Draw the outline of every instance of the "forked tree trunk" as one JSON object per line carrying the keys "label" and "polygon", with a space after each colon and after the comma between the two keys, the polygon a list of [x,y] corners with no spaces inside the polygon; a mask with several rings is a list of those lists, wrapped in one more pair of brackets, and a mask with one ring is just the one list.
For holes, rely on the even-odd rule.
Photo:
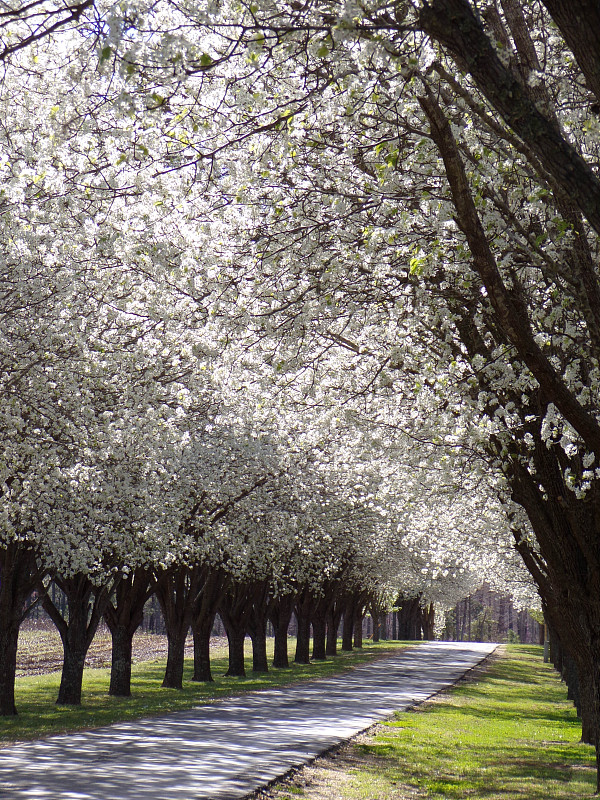
{"label": "forked tree trunk", "polygon": [[122,577],[118,585],[109,600],[104,613],[104,618],[111,633],[112,644],[111,672],[109,690],[109,694],[113,696],[130,697],[131,692],[132,643],[135,632],[142,622],[145,604],[153,592],[155,581],[153,573],[144,569],[138,569]]}
{"label": "forked tree trunk", "polygon": [[19,630],[22,622],[31,606],[27,601],[36,587],[41,583],[42,572],[37,566],[34,551],[21,543],[12,542],[0,548],[0,716],[12,716],[16,714],[15,695],[16,662]]}
{"label": "forked tree trunk", "polygon": [[227,633],[229,649],[229,667],[226,675],[244,677],[246,673],[244,659],[244,641],[249,625],[249,620],[253,609],[253,605],[265,590],[265,584],[262,580],[251,584],[233,582],[222,596],[219,606],[219,612]]}
{"label": "forked tree trunk", "polygon": [[67,618],[63,617],[46,592],[42,602],[44,608],[58,629],[63,645],[63,665],[57,701],[58,705],[81,705],[83,675],[86,656],[108,602],[109,587],[98,588],[92,583],[87,575],[79,574],[68,578],[55,578],[55,582],[67,598]]}
{"label": "forked tree trunk", "polygon": [[167,635],[168,648],[166,669],[162,684],[164,688],[182,689],[186,638],[192,622],[194,605],[205,574],[204,568],[200,566],[189,567],[179,566],[164,572],[158,576],[155,592],[162,609]]}

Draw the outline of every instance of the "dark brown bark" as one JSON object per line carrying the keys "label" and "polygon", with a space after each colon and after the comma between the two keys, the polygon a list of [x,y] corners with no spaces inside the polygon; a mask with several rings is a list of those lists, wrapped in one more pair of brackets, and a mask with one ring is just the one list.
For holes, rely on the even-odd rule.
{"label": "dark brown bark", "polygon": [[600,102],[600,6],[596,0],[542,0],[545,6],[562,33],[568,45],[573,53],[590,89]]}
{"label": "dark brown bark", "polygon": [[343,612],[342,635],[342,640],[341,647],[342,651],[349,652],[353,650],[353,641],[356,599],[353,594],[345,599]]}
{"label": "dark brown bark", "polygon": [[228,641],[228,669],[225,676],[236,677],[246,677],[245,664],[245,657],[244,648],[246,632],[244,627],[240,627],[224,623],[226,630]]}
{"label": "dark brown bark", "polygon": [[183,626],[167,627],[167,661],[162,686],[164,688],[182,689],[184,668],[185,648],[188,628],[184,629]]}
{"label": "dark brown bark", "polygon": [[421,639],[422,630],[421,623],[422,621],[420,603],[421,599],[420,595],[415,597],[408,597],[401,595],[396,602],[398,609],[397,617],[398,619],[398,639],[412,641],[417,641]]}
{"label": "dark brown bark", "polygon": [[353,631],[353,647],[357,649],[362,649],[363,645],[363,635],[362,626],[364,613],[362,607],[357,607],[354,618]]}
{"label": "dark brown bark", "polygon": [[313,613],[312,619],[313,639],[313,645],[312,658],[315,660],[326,660],[326,619],[325,612],[320,613]]}
{"label": "dark brown bark", "polygon": [[231,676],[245,676],[244,649],[244,640],[249,628],[249,623],[255,600],[262,595],[265,589],[265,583],[261,581],[252,583],[244,583],[232,582],[224,593],[219,604],[219,613],[225,627],[228,639],[229,651],[229,666],[226,675]]}
{"label": "dark brown bark", "polygon": [[194,669],[192,681],[203,682],[213,682],[211,667],[210,650],[210,641],[214,618],[212,619],[206,619],[194,626],[193,631],[194,663]]}
{"label": "dark brown bark", "polygon": [[0,548],[0,716],[14,716],[17,712],[15,702],[15,683],[17,648],[19,628],[31,605],[27,600],[41,580],[42,572],[37,566],[34,551],[24,543],[11,542]]}
{"label": "dark brown bark", "polygon": [[155,592],[161,606],[167,635],[168,648],[166,669],[162,685],[165,688],[181,689],[183,682],[185,643],[192,621],[195,603],[206,573],[205,568],[198,566],[193,567],[177,566],[158,574]]}
{"label": "dark brown bark", "polygon": [[[519,296],[508,291],[502,279],[474,203],[463,162],[449,123],[430,90],[419,101],[429,120],[432,137],[438,148],[443,161],[457,217],[457,222],[466,237],[472,257],[473,266],[480,276],[496,316],[496,321],[509,341],[540,384],[542,390],[553,402],[592,450],[600,454],[600,427],[592,415],[585,410],[546,357],[535,340],[531,327],[528,313]],[[464,0],[448,0],[460,3]]]}
{"label": "dark brown bark", "polygon": [[430,603],[421,610],[422,619],[423,639],[430,641],[434,639],[435,613],[435,608],[433,603]]}
{"label": "dark brown bark", "polygon": [[258,584],[253,592],[251,610],[248,619],[248,631],[252,644],[252,658],[253,662],[252,671],[256,673],[268,673],[267,641],[266,632],[269,608],[272,602],[268,580]]}
{"label": "dark brown bark", "polygon": [[229,584],[229,579],[222,570],[206,568],[203,572],[203,580],[198,592],[194,603],[191,623],[194,646],[194,671],[192,681],[209,682],[213,681],[210,659],[210,639],[215,618],[220,601]]}
{"label": "dark brown bark", "polygon": [[326,651],[326,655],[334,657],[337,653],[337,648],[338,632],[343,610],[342,604],[337,597],[334,602],[329,608],[327,616],[327,630]]}
{"label": "dark brown bark", "polygon": [[371,614],[373,622],[373,632],[372,641],[377,644],[381,638],[381,614],[375,611],[371,611]]}
{"label": "dark brown bark", "polygon": [[314,602],[308,590],[305,587],[297,596],[295,604],[295,611],[297,622],[297,639],[294,662],[301,664],[310,664],[310,642],[311,620]]}
{"label": "dark brown bark", "polygon": [[145,603],[152,594],[155,584],[154,574],[148,570],[140,568],[122,577],[108,601],[104,614],[104,618],[111,633],[112,641],[112,653],[109,695],[127,697],[131,696],[131,677],[132,643],[135,632],[142,622]]}
{"label": "dark brown bark", "polygon": [[67,598],[67,614],[64,618],[46,591],[42,603],[44,608],[58,629],[63,644],[63,664],[57,704],[62,705],[81,705],[83,674],[86,656],[108,602],[108,598],[112,587],[97,587],[92,583],[87,575],[80,574],[67,578],[55,578],[55,582]]}
{"label": "dark brown bark", "polygon": [[117,624],[111,630],[112,645],[111,664],[111,671],[109,689],[109,694],[113,696],[127,697],[131,696],[132,641],[133,639],[133,633],[129,630],[127,626]]}
{"label": "dark brown bark", "polygon": [[288,630],[295,603],[295,595],[289,594],[273,600],[270,606],[268,614],[274,630],[274,652],[273,667],[278,668],[289,668],[288,643]]}

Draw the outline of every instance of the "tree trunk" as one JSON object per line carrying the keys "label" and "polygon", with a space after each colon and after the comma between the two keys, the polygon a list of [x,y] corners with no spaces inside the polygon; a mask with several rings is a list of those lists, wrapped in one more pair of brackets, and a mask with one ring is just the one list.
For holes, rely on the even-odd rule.
{"label": "tree trunk", "polygon": [[349,652],[354,648],[352,647],[354,628],[355,606],[355,601],[353,597],[349,597],[344,605],[342,634],[342,641],[341,650]]}
{"label": "tree trunk", "polygon": [[122,577],[111,596],[104,612],[104,618],[111,633],[112,641],[112,653],[109,695],[127,697],[131,696],[131,676],[132,642],[135,632],[142,623],[145,603],[151,595],[155,585],[154,573],[144,569],[138,569]]}
{"label": "tree trunk", "polygon": [[44,608],[58,629],[63,644],[63,667],[57,701],[59,705],[81,705],[83,675],[86,656],[108,602],[110,591],[108,587],[97,588],[84,573],[67,578],[55,578],[55,582],[67,598],[67,616],[64,618],[46,591],[42,603]]}
{"label": "tree trunk", "polygon": [[250,634],[252,645],[252,658],[253,660],[252,671],[256,673],[265,673],[269,671],[268,664],[266,641],[266,619],[264,625],[260,625],[252,628]]}
{"label": "tree trunk", "polygon": [[127,626],[119,624],[111,628],[112,645],[111,670],[109,690],[109,694],[113,696],[127,697],[131,696],[132,639],[133,641],[133,634]]}
{"label": "tree trunk", "polygon": [[297,621],[297,641],[294,662],[301,664],[310,664],[310,639],[311,619],[313,607],[313,600],[308,590],[304,588],[297,597],[295,606],[295,610]]}
{"label": "tree trunk", "polygon": [[337,656],[337,643],[339,626],[342,616],[342,606],[338,599],[336,600],[329,609],[327,615],[327,630],[326,651],[326,655],[333,656]]}
{"label": "tree trunk", "polygon": [[423,638],[430,641],[434,640],[435,616],[435,608],[433,603],[429,603],[422,611],[422,616]]}
{"label": "tree trunk", "polygon": [[244,651],[244,638],[249,629],[251,616],[256,605],[260,603],[268,591],[268,584],[264,581],[257,581],[252,583],[241,583],[233,582],[224,593],[219,604],[219,612],[227,633],[229,648],[229,666],[226,676],[245,676]]}
{"label": "tree trunk", "polygon": [[372,610],[371,614],[373,622],[373,632],[372,641],[375,643],[379,643],[381,636],[381,615],[379,613]]}
{"label": "tree trunk", "polygon": [[320,614],[314,614],[312,618],[313,636],[313,647],[312,658],[315,660],[326,660],[326,618],[324,613]]}
{"label": "tree trunk", "polygon": [[156,592],[162,611],[167,634],[168,649],[166,670],[162,684],[164,688],[182,689],[186,638],[191,625],[195,603],[206,574],[206,569],[200,566],[191,567],[178,566],[163,572],[157,577]]}
{"label": "tree trunk", "polygon": [[399,607],[398,616],[398,639],[412,641],[421,639],[421,621],[420,596],[414,597],[406,597],[401,595],[396,602]]}
{"label": "tree trunk", "polygon": [[1,624],[0,629],[0,716],[11,716],[17,714],[15,703],[15,685],[17,652],[19,629],[19,624]]}
{"label": "tree trunk", "polygon": [[202,682],[213,682],[210,660],[210,639],[218,606],[229,583],[228,579],[222,570],[210,569],[206,571],[202,589],[198,593],[193,607],[192,624],[194,647],[194,671],[192,680]]}
{"label": "tree trunk", "polygon": [[12,542],[0,548],[0,716],[12,716],[17,713],[15,702],[15,683],[17,650],[19,629],[22,622],[35,600],[28,603],[28,599],[41,581],[43,573],[37,566],[34,551],[22,543]]}
{"label": "tree trunk", "polygon": [[167,659],[167,663],[162,684],[162,688],[182,689],[185,653],[185,647],[188,629],[181,625],[175,630],[167,630],[167,642],[168,646]]}
{"label": "tree trunk", "polygon": [[269,610],[268,615],[274,629],[274,652],[273,667],[278,668],[289,668],[288,645],[288,631],[295,601],[295,596],[291,594],[280,597],[273,601]]}
{"label": "tree trunk", "polygon": [[225,675],[231,677],[246,677],[244,654],[245,627],[239,627],[233,628],[225,624],[228,641],[229,653],[229,658],[228,669]]}
{"label": "tree trunk", "polygon": [[213,620],[207,620],[193,627],[194,661],[194,670],[192,680],[199,682],[213,682],[211,669],[210,650],[210,642],[213,623]]}
{"label": "tree trunk", "polygon": [[[87,650],[84,636],[75,635],[69,636],[69,642],[64,647],[64,655],[61,679],[57,700],[58,705],[81,705],[83,675]],[[70,631],[74,632],[74,627],[70,626]]]}
{"label": "tree trunk", "polygon": [[353,646],[357,649],[362,649],[363,645],[363,609],[361,604],[357,604],[354,617],[353,632]]}

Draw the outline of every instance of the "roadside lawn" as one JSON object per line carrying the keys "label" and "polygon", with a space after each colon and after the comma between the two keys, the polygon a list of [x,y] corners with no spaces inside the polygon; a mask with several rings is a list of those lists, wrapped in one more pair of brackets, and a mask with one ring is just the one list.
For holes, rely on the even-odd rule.
{"label": "roadside lawn", "polygon": [[453,688],[414,710],[397,714],[387,722],[375,726],[349,743],[254,797],[266,800],[290,800],[295,797],[310,800],[413,800],[424,798],[439,800],[577,800],[591,797],[596,789],[593,747],[580,744],[580,726],[571,702],[566,699],[566,688],[551,665],[543,663],[541,646],[511,645],[500,647],[487,663],[473,671]]}

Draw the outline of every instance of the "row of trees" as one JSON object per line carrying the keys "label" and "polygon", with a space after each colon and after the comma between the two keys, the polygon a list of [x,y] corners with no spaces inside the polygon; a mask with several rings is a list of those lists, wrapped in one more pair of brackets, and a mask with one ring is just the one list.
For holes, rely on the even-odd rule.
{"label": "row of trees", "polygon": [[[205,582],[222,571],[239,587],[249,575],[268,581],[276,598],[311,587],[311,603],[337,578],[385,596],[389,587],[432,599],[464,596],[474,573],[529,592],[508,545],[508,532],[540,591],[545,613],[579,670],[585,741],[597,741],[600,715],[600,619],[598,513],[600,289],[598,285],[597,68],[598,14],[592,2],[502,0],[377,3],[139,3],[99,3],[45,11],[61,25],[35,28],[45,38],[38,47],[29,22],[14,15],[2,88],[0,367],[3,507],[0,561],[0,694],[7,698],[18,625],[34,587],[81,581],[95,601],[134,597],[140,574],[167,586],[162,607],[205,593]],[[351,552],[352,579],[343,572]]]}
{"label": "row of trees", "polygon": [[[596,3],[560,2],[433,0],[419,3],[289,4],[226,5],[205,15],[180,4],[178,10],[189,27],[180,75],[169,83],[172,102],[185,110],[177,130],[197,148],[196,166],[220,170],[214,191],[228,200],[224,216],[233,232],[220,252],[221,309],[226,308],[231,330],[249,332],[244,343],[256,342],[264,363],[286,372],[276,385],[291,384],[304,403],[325,403],[333,393],[338,402],[370,397],[354,412],[436,443],[459,444],[480,456],[501,478],[500,491],[511,519],[516,546],[539,589],[547,618],[579,670],[584,741],[597,742],[600,711],[600,617],[597,459],[600,455],[598,238],[600,185],[597,172],[599,82],[597,69],[600,20]],[[115,60],[125,63],[133,45],[129,35],[115,44]],[[165,44],[148,45],[149,62]],[[199,119],[208,120],[198,137],[192,129]]]}

